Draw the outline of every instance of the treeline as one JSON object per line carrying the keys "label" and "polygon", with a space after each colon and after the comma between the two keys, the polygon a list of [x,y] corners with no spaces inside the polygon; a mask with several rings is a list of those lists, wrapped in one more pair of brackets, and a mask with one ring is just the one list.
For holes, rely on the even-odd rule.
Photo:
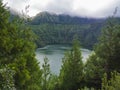
{"label": "treeline", "polygon": [[29,23],[29,25],[34,33],[36,34],[38,38],[36,42],[36,43],[38,47],[44,46],[50,44],[72,44],[72,40],[75,35],[77,35],[79,40],[81,41],[81,46],[87,48],[92,49],[92,47],[98,40],[96,39],[100,36],[101,30],[105,22],[105,19],[97,19],[77,17],[72,17],[68,15],[59,15],[53,14],[46,12],[41,12],[32,19]]}
{"label": "treeline", "polygon": [[90,24],[98,22],[102,22],[105,20],[103,19],[99,19],[91,18],[83,17],[71,16],[63,14],[60,14],[58,15],[54,13],[46,12],[41,12],[38,14],[34,17],[33,17],[31,22],[30,23],[34,25],[39,25],[44,23],[59,24]]}
{"label": "treeline", "polygon": [[73,37],[76,35],[78,36],[78,38],[81,42],[82,47],[83,47],[87,48],[92,49],[92,47],[96,42],[97,44],[98,39],[97,41],[98,36],[100,36],[102,25],[101,23],[91,24],[80,25],[76,25],[70,24],[72,25],[63,24],[65,25],[61,24],[51,24],[45,23],[47,24],[34,25],[30,25],[31,28],[34,33],[36,34],[38,39],[36,41],[37,46],[39,47],[44,46],[50,44],[72,44]]}
{"label": "treeline", "polygon": [[80,49],[79,44],[79,43],[75,38],[73,41],[73,46],[71,50],[65,53],[62,64],[60,72],[61,73],[57,76],[55,75],[50,72],[50,66],[48,63],[49,60],[45,56],[43,65],[40,67],[38,62],[35,57],[35,50],[34,37],[35,37],[31,30],[27,27],[25,26],[27,25],[20,20],[17,20],[9,21],[9,13],[0,0],[0,89],[3,90],[92,90],[90,89],[97,90],[119,90],[120,88],[120,35],[120,25],[115,23],[112,23],[114,19],[112,17],[106,26],[103,30],[101,37],[98,43],[89,57],[86,63],[83,63]]}

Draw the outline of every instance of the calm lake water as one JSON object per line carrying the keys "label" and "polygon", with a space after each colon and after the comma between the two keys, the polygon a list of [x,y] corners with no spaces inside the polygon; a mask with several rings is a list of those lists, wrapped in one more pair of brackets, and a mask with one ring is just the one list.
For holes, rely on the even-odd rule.
{"label": "calm lake water", "polygon": [[[40,66],[44,61],[43,62],[45,55],[49,60],[50,68],[52,73],[56,74],[60,74],[59,73],[62,63],[62,58],[64,57],[64,53],[69,50],[70,50],[71,46],[65,45],[48,45],[42,48],[38,48],[36,51],[36,57],[40,63]],[[81,49],[82,52],[83,62],[85,62],[91,52],[90,50],[86,49]]]}

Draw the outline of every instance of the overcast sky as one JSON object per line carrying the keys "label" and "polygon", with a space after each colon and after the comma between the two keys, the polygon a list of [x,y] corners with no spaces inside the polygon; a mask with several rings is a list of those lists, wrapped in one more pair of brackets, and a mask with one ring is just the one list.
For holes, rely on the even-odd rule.
{"label": "overcast sky", "polygon": [[68,14],[74,16],[92,17],[96,17],[98,18],[105,17],[113,15],[113,11],[114,12],[116,7],[118,7],[116,16],[120,16],[120,7],[119,9],[120,4],[120,0],[3,0],[4,3],[8,3],[7,6],[9,6],[11,8],[20,12],[24,11],[26,6],[29,5],[30,5],[28,15],[30,16],[34,16],[38,13],[43,11],[47,11],[59,14],[63,14],[61,13]]}

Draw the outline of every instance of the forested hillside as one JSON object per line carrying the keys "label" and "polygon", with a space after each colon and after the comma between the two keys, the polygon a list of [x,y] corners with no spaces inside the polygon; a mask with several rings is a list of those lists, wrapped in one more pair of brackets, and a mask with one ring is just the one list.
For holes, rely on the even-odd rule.
{"label": "forested hillside", "polygon": [[93,46],[97,41],[97,39],[101,32],[101,28],[102,28],[105,22],[105,19],[100,19],[88,18],[78,17],[74,17],[67,15],[63,15],[65,14],[58,15],[51,13],[46,12],[42,12],[40,13],[34,17],[32,19],[29,23],[29,25],[33,31],[38,37],[37,41],[36,42],[39,48],[40,47],[49,44],[71,44],[72,42],[73,37],[76,35],[80,41],[82,46],[83,47],[91,49]]}
{"label": "forested hillside", "polygon": [[45,23],[60,24],[90,24],[98,22],[102,22],[104,20],[102,19],[98,19],[92,18],[82,17],[72,16],[64,14],[58,14],[58,15],[54,13],[46,12],[41,12],[34,17],[33,18],[31,22],[31,24],[40,25],[38,24]]}

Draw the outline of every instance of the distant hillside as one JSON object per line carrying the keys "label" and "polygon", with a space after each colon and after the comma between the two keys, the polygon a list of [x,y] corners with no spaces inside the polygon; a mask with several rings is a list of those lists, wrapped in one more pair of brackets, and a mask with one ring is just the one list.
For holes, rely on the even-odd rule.
{"label": "distant hillside", "polygon": [[38,36],[38,40],[36,42],[39,48],[40,47],[49,44],[71,44],[74,36],[77,35],[79,40],[80,40],[82,46],[86,48],[90,48],[90,50],[97,41],[97,37],[98,38],[101,32],[101,28],[102,28],[105,22],[105,19],[100,19],[88,18],[78,17],[74,17],[67,15],[62,14],[60,15],[55,14],[46,12],[42,12],[36,15],[36,16],[32,18],[31,23],[30,21],[29,25],[32,29],[34,33]]}
{"label": "distant hillside", "polygon": [[58,15],[53,13],[44,12],[40,12],[42,13],[37,14],[32,20],[31,24],[38,25],[42,24],[40,23],[45,23],[60,24],[90,24],[98,22],[100,22],[104,21],[104,19],[100,19],[88,18],[78,17],[74,17],[67,15],[62,14]]}

